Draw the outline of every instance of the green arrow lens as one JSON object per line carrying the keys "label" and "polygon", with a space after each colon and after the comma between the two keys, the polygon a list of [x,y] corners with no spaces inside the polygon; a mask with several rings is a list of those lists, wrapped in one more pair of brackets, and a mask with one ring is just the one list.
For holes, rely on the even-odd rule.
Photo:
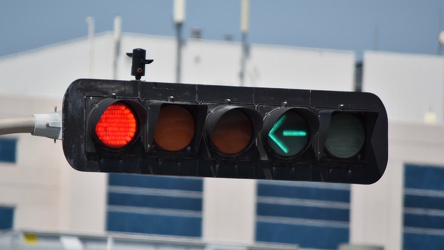
{"label": "green arrow lens", "polygon": [[363,124],[361,120],[357,115],[348,113],[339,113],[333,113],[330,124],[330,126],[326,141],[325,146],[329,153],[335,157],[346,159],[346,158],[350,158],[358,154],[362,148],[364,144],[365,140],[365,129]]}
{"label": "green arrow lens", "polygon": [[291,110],[286,112],[278,118],[268,133],[268,145],[276,155],[284,157],[291,157],[295,156],[300,153],[304,150],[308,142],[309,137],[308,130],[308,126],[306,122],[299,114]]}

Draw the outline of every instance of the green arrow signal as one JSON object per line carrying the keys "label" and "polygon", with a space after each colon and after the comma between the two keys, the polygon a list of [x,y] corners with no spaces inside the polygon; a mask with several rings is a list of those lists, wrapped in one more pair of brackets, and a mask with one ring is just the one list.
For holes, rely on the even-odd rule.
{"label": "green arrow signal", "polygon": [[282,136],[297,136],[295,137],[303,136],[307,136],[307,132],[302,130],[284,130],[282,134],[284,135]]}
{"label": "green arrow signal", "polygon": [[[282,125],[285,121],[287,119],[287,115],[282,115],[277,121],[269,132],[268,135],[277,146],[286,154],[289,152],[289,149],[285,143],[281,140],[276,132]],[[283,130],[282,132],[282,136],[287,137],[303,137],[307,136],[307,132],[303,130]]]}
{"label": "green arrow signal", "polygon": [[275,135],[275,131],[279,128],[286,119],[286,115],[283,115],[282,117],[278,119],[278,121],[274,124],[272,128],[269,132],[268,135],[279,147],[283,152],[288,153],[288,149],[286,145]]}

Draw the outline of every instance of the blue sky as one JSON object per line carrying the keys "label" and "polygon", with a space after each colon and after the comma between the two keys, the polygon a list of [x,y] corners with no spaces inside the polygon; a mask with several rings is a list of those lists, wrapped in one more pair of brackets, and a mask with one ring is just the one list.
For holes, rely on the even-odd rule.
{"label": "blue sky", "polygon": [[[359,60],[364,50],[378,50],[409,53],[436,54],[438,50],[437,38],[440,30],[444,30],[444,1],[434,0],[276,0],[250,0],[250,27],[248,39],[251,43],[273,44],[305,47],[354,50]],[[6,55],[86,36],[87,32],[86,17],[91,15],[95,20],[95,31],[100,32],[113,30],[113,17],[120,14],[123,22],[122,31],[167,36],[174,36],[175,32],[172,17],[173,0],[84,0],[72,1],[50,0],[29,1],[21,0],[2,0],[0,4],[0,56]],[[221,40],[227,34],[233,35],[235,41],[240,41],[240,0],[187,0],[186,21],[184,28],[185,37],[189,36],[193,27],[202,29],[204,39]]]}

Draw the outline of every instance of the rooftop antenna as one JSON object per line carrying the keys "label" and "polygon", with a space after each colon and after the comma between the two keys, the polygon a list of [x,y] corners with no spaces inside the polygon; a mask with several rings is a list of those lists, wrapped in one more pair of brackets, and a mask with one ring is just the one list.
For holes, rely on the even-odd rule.
{"label": "rooftop antenna", "polygon": [[90,78],[93,77],[94,51],[94,32],[95,34],[94,27],[95,23],[93,17],[87,17],[86,20],[86,22],[88,26],[88,66],[89,76]]}
{"label": "rooftop antenna", "polygon": [[121,20],[120,16],[116,16],[114,20],[114,52],[113,71],[113,79],[117,79],[118,77],[118,61],[120,53],[121,35]]}
{"label": "rooftop antenna", "polygon": [[241,68],[239,76],[240,78],[240,85],[243,86],[245,85],[245,80],[246,62],[248,54],[247,34],[248,30],[249,22],[248,24],[249,14],[249,0],[242,0],[241,5],[241,26],[240,24],[241,32],[241,37],[242,41],[241,42],[242,46],[241,63]]}
{"label": "rooftop antenna", "polygon": [[176,28],[176,41],[177,45],[176,54],[176,82],[179,83],[181,82],[181,68],[183,40],[182,39],[182,30],[185,19],[185,8],[186,4],[185,0],[174,0],[173,13],[173,20],[175,24]]}
{"label": "rooftop antenna", "polygon": [[438,37],[437,50],[437,54],[438,56],[441,52],[442,45],[444,44],[444,31],[442,31],[442,24],[441,26],[442,20],[442,10],[440,10],[438,16]]}

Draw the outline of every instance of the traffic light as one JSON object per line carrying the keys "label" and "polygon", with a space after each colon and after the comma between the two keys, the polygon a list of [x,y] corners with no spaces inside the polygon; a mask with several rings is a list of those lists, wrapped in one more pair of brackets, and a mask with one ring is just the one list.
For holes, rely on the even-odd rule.
{"label": "traffic light", "polygon": [[65,94],[63,104],[63,148],[69,164],[77,170],[95,172],[117,172],[142,174],[233,178],[266,179],[370,184],[376,182],[384,173],[388,157],[387,115],[384,106],[378,97],[369,93],[304,90],[164,83],[135,81],[121,81],[86,79],[79,79],[71,84]]}

